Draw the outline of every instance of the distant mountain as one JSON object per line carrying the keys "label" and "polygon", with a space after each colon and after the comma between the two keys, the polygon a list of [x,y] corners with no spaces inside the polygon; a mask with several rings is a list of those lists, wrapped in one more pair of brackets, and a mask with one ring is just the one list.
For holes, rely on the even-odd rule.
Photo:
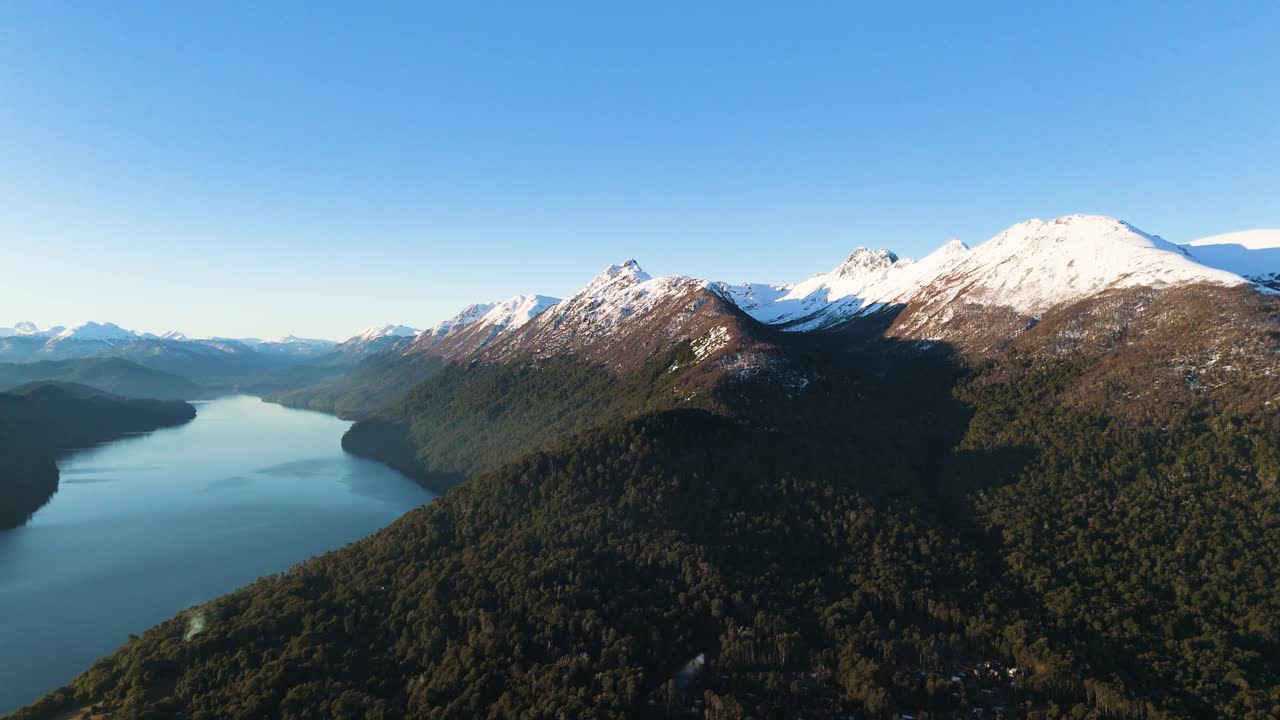
{"label": "distant mountain", "polygon": [[313,361],[330,353],[336,345],[333,341],[299,338],[291,336],[269,341],[253,339],[190,338],[180,331],[169,331],[162,335],[134,332],[113,323],[86,322],[67,328],[40,330],[31,323],[19,323],[8,336],[0,332],[0,362],[24,363],[81,358],[124,358],[153,369],[184,377],[201,385],[234,388],[251,379],[282,370],[288,366]]}
{"label": "distant mountain", "polygon": [[196,384],[182,377],[143,366],[131,361],[116,357],[90,357],[55,361],[49,360],[26,363],[0,363],[0,391],[33,382],[51,382],[74,383],[95,388],[99,391],[126,397],[174,400],[190,400],[210,397],[217,392],[213,389]]}
{"label": "distant mountain", "polygon": [[30,337],[51,337],[61,333],[64,329],[61,325],[42,331],[33,323],[29,322],[18,322],[14,327],[8,328],[0,328],[0,337],[9,337],[13,336]]}
{"label": "distant mountain", "polygon": [[1237,274],[1276,290],[1280,290],[1280,229],[1244,231],[1212,236],[1187,243],[1186,248],[1195,259],[1209,266]]}
{"label": "distant mountain", "polygon": [[422,354],[448,358],[462,358],[472,355],[504,335],[516,331],[545,310],[558,302],[557,298],[540,295],[517,295],[500,302],[470,305],[457,315],[420,334],[407,349],[406,353],[411,355]]}
{"label": "distant mountain", "polygon": [[394,348],[407,346],[421,331],[415,328],[403,325],[389,324],[381,324],[367,328],[351,338],[333,347],[333,352],[356,355],[364,355]]}
{"label": "distant mountain", "polygon": [[125,399],[81,384],[40,382],[28,384],[0,394],[0,531],[21,525],[57,491],[58,475],[55,459],[60,452],[89,446],[125,435],[183,423],[195,417],[195,407],[182,401]]}
{"label": "distant mountain", "polygon": [[290,335],[279,338],[261,341],[254,344],[249,341],[242,341],[256,351],[269,356],[291,358],[313,358],[321,356],[331,351],[337,346],[337,342],[323,339],[305,338]]}
{"label": "distant mountain", "polygon": [[[455,316],[413,336],[405,334],[384,334],[386,329],[404,326],[379,326],[346,341],[331,354],[304,367],[294,368],[259,383],[268,400],[289,406],[331,412],[347,418],[363,417],[401,396],[416,385],[438,373],[447,362],[461,361],[523,326],[558,300],[540,295],[518,295],[501,302],[470,305]],[[317,382],[299,383],[288,380],[307,377],[298,371],[310,369]]]}

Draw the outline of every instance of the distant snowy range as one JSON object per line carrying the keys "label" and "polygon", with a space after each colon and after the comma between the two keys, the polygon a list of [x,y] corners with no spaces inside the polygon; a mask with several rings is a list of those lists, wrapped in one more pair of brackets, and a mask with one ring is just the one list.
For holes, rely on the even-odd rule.
{"label": "distant snowy range", "polygon": [[1111,289],[1202,282],[1224,285],[1253,283],[1264,289],[1280,290],[1280,230],[1254,230],[1212,236],[1178,246],[1112,217],[1073,215],[1050,220],[1023,221],[973,248],[953,239],[919,260],[906,259],[887,249],[857,248],[835,268],[796,282],[726,282],[678,276],[652,278],[633,259],[612,267],[567,300],[543,295],[516,295],[504,300],[469,305],[455,316],[425,330],[403,324],[376,324],[345,340],[307,338],[191,337],[178,330],[155,333],[128,329],[113,322],[83,322],[74,326],[41,328],[27,321],[0,328],[0,362],[25,363],[96,357],[118,357],[207,382],[236,384],[286,366],[346,367],[370,355],[389,352],[426,352],[456,358],[474,355],[498,338],[524,328],[535,319],[554,326],[537,331],[569,344],[575,340],[556,328],[572,328],[577,339],[606,331],[614,323],[694,287],[715,293],[755,320],[796,332],[822,330],[886,307],[910,306],[931,309],[916,316],[940,332],[956,302],[1006,307],[1022,315],[1035,316],[1060,303]]}

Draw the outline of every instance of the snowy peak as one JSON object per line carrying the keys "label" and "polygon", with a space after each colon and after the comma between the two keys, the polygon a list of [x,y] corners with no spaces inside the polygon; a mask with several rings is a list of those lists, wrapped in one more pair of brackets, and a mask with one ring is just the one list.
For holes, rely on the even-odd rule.
{"label": "snowy peak", "polygon": [[747,320],[726,300],[722,286],[683,276],[651,277],[633,260],[607,268],[571,297],[547,309],[516,332],[509,333],[483,351],[480,357],[494,362],[568,355],[620,373],[641,366],[659,353],[685,342],[691,343],[699,367],[735,365],[740,371],[755,365],[754,344],[744,329]]}
{"label": "snowy peak", "polygon": [[901,259],[890,251],[859,248],[834,270],[791,285],[748,284],[722,287],[723,293],[756,319],[797,332],[833,326],[886,307],[914,306],[920,322],[943,323],[955,313],[951,303],[1005,307],[1023,316],[1036,317],[1059,303],[1080,299],[1110,289],[1138,286],[1163,287],[1197,281],[1229,286],[1245,282],[1240,276],[1197,262],[1200,256],[1112,217],[1078,214],[1045,221],[1036,219],[1017,224],[972,249],[955,239],[918,261]]}
{"label": "snowy peak", "polygon": [[290,334],[280,337],[262,341],[259,345],[297,345],[320,346],[332,346],[336,344],[334,341],[323,339],[301,337]]}
{"label": "snowy peak", "polygon": [[[15,335],[38,335],[42,334],[36,324],[28,321],[16,323],[13,329]],[[64,328],[56,328],[59,333]]]}
{"label": "snowy peak", "polygon": [[540,295],[516,295],[501,302],[476,304],[469,305],[458,314],[429,330],[425,334],[432,337],[441,337],[473,325],[511,329],[518,327],[552,305],[560,301],[556,298]]}
{"label": "snowy peak", "polygon": [[953,241],[920,262],[902,259],[887,249],[873,250],[858,247],[845,261],[829,272],[816,275],[793,285],[746,284],[735,286],[722,285],[720,290],[744,311],[758,320],[794,331],[814,330],[838,324],[858,315],[871,312],[889,303],[903,302],[940,268],[954,263],[968,249],[961,243]]}
{"label": "snowy peak", "polygon": [[369,327],[363,330],[351,339],[356,341],[367,342],[382,338],[395,337],[412,337],[419,334],[419,330],[405,325],[387,324],[382,324]]}
{"label": "snowy peak", "polygon": [[654,278],[643,270],[633,258],[621,264],[609,266],[570,298],[557,304],[550,312],[556,316],[593,314],[607,324],[613,319],[630,314],[674,293],[681,293],[693,286],[700,285],[705,287],[708,283],[682,276]]}
{"label": "snowy peak", "polygon": [[652,280],[651,276],[642,269],[636,260],[629,259],[619,265],[611,265],[595,277],[580,291],[574,296],[597,294],[611,288],[622,288],[631,287]]}
{"label": "snowy peak", "polygon": [[251,346],[255,351],[281,358],[307,358],[320,356],[333,350],[339,344],[330,340],[298,337],[294,335],[287,335],[282,337],[263,341]]}
{"label": "snowy peak", "polygon": [[886,249],[873,250],[861,247],[855,250],[842,264],[832,271],[832,275],[843,278],[860,276],[870,273],[885,271],[899,261],[898,255]]}
{"label": "snowy peak", "polygon": [[540,295],[517,295],[505,301],[496,304],[478,320],[478,324],[501,331],[516,329],[535,317],[548,308],[561,301],[557,298]]}
{"label": "snowy peak", "polygon": [[46,330],[41,330],[35,323],[26,321],[16,323],[12,328],[0,328],[0,337],[44,338],[53,337],[59,334],[66,329],[62,326],[56,326]]}
{"label": "snowy peak", "polygon": [[108,342],[129,340],[140,336],[111,322],[99,323],[89,321],[67,328],[54,337],[54,341],[68,341],[66,340]]}
{"label": "snowy peak", "polygon": [[[1177,254],[1185,254],[1181,248],[1157,236],[1146,233],[1123,221],[1108,216],[1077,214],[1047,220],[1032,219],[1010,227],[979,247],[989,254],[997,248],[1009,251],[1016,249],[1026,252],[1041,252],[1047,250],[1054,252],[1085,253],[1104,252],[1109,249],[1119,252],[1135,249],[1156,249]],[[1122,268],[1111,268],[1118,271]]]}
{"label": "snowy peak", "polygon": [[1037,316],[1056,304],[1090,296],[1108,289],[1141,286],[1159,288],[1183,283],[1206,282],[1223,285],[1241,284],[1241,277],[1194,262],[1184,249],[1114,218],[1092,215],[1071,215],[1048,221],[1032,220],[1013,226],[970,251],[929,283],[935,293],[946,294],[951,301],[963,293],[972,301],[1009,307],[1020,313]]}
{"label": "snowy peak", "polygon": [[337,345],[334,349],[338,352],[360,354],[365,354],[375,351],[402,346],[418,335],[420,331],[408,326],[393,324],[380,324],[365,329],[356,335]]}
{"label": "snowy peak", "polygon": [[496,303],[472,304],[463,309],[460,313],[449,319],[442,322],[427,332],[432,336],[441,337],[452,331],[461,329],[480,319],[495,307]]}
{"label": "snowy peak", "polygon": [[457,359],[472,355],[500,337],[521,327],[550,307],[561,301],[556,298],[540,295],[517,295],[500,302],[470,305],[457,315],[418,336],[407,351]]}

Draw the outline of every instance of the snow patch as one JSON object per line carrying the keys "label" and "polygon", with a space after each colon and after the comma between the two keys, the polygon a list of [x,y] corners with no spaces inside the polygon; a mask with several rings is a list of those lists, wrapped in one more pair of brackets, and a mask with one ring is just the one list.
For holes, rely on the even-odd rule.
{"label": "snow patch", "polygon": [[705,335],[693,341],[692,350],[697,361],[701,361],[707,357],[716,353],[728,345],[730,338],[730,333],[728,328],[724,326],[719,326],[712,329]]}

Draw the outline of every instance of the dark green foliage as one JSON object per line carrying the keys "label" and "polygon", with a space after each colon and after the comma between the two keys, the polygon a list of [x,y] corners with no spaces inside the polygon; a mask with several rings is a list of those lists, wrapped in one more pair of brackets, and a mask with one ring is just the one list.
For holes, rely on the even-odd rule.
{"label": "dark green foliage", "polygon": [[[916,667],[923,656],[935,665],[981,648],[962,636],[954,599],[975,594],[972,554],[904,507],[871,503],[856,491],[865,478],[854,468],[818,480],[796,477],[772,434],[698,411],[673,411],[584,436],[475,479],[367,540],[204,606],[152,630],[76,680],[74,702],[107,700],[115,718],[146,717],[163,709],[175,717],[508,717],[628,717],[644,711],[689,660],[701,652],[713,660],[697,685],[735,702],[809,713],[874,701],[889,709],[923,700],[914,673],[899,679],[881,665]],[[204,632],[183,640],[196,613],[207,621]]]}
{"label": "dark green foliage", "polygon": [[326,383],[269,394],[263,399],[289,407],[315,410],[331,413],[347,419],[366,417],[400,397],[417,385],[439,373],[446,365],[440,358],[423,356],[408,357],[391,353],[374,355],[352,368],[343,375]]}
{"label": "dark green foliage", "polygon": [[649,411],[679,406],[714,406],[714,399],[707,395],[689,399],[679,394],[674,374],[666,371],[674,364],[690,359],[687,344],[661,356],[640,370],[617,377],[593,365],[565,358],[518,364],[493,364],[449,365],[372,418],[357,422],[343,439],[343,447],[350,452],[384,461],[437,489],[449,488],[469,475],[582,430]]}
{"label": "dark green foliage", "polygon": [[[95,704],[115,718],[262,718],[890,717],[927,710],[931,717],[972,717],[975,708],[1034,718],[1270,718],[1280,713],[1280,425],[1262,380],[1140,394],[1142,407],[1125,407],[1128,385],[1150,380],[1152,359],[1135,340],[1118,352],[1026,356],[1016,350],[981,366],[963,369],[948,357],[871,340],[856,352],[792,348],[787,363],[711,387],[680,386],[667,371],[679,355],[622,378],[572,361],[448,368],[348,436],[368,453],[468,481],[372,537],[185,613],[144,634],[17,718],[47,718]],[[702,671],[680,672],[702,654]]]}
{"label": "dark green foliage", "polygon": [[[1031,367],[998,384],[971,383],[961,396],[978,409],[963,448],[985,451],[1019,445],[1035,451],[1018,475],[987,476],[997,482],[974,496],[978,520],[1003,540],[1002,555],[1008,570],[1047,615],[1057,637],[1088,663],[1101,703],[1120,714],[1138,715],[1146,705],[1182,716],[1267,717],[1280,704],[1280,485],[1280,418],[1256,399],[1215,396],[1172,411],[1166,426],[1151,429],[1063,403],[1063,391],[1088,368],[1080,362]],[[1216,404],[1257,409],[1242,415],[1222,415],[1213,409]]]}
{"label": "dark green foliage", "polygon": [[88,386],[60,383],[34,383],[0,395],[0,530],[20,526],[56,492],[59,479],[54,457],[60,452],[89,446],[130,433],[147,431],[188,421],[195,416],[195,408],[186,402],[130,399],[106,394]]}

